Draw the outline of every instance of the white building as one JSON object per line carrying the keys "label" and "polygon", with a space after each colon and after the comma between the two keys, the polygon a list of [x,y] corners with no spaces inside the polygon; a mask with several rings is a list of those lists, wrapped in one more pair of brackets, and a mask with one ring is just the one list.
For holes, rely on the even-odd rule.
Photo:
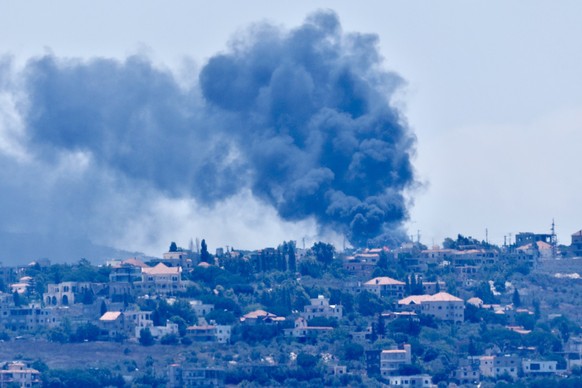
{"label": "white building", "polygon": [[304,312],[300,315],[307,320],[320,317],[327,318],[334,318],[340,320],[343,316],[343,307],[340,305],[329,305],[329,299],[324,297],[323,295],[320,295],[316,298],[311,298],[311,305],[304,306]]}
{"label": "white building", "polygon": [[401,376],[392,376],[386,377],[387,382],[389,387],[395,386],[396,387],[404,387],[425,388],[429,388],[436,387],[436,385],[432,384],[432,379],[429,375],[423,374],[424,375]]}
{"label": "white building", "polygon": [[524,374],[552,374],[557,372],[557,361],[545,361],[525,359],[522,362],[522,366]]}
{"label": "white building", "polygon": [[442,320],[455,322],[456,323],[462,323],[464,320],[464,302],[463,300],[445,292],[440,292],[433,295],[413,295],[400,300],[398,302],[399,308],[407,310],[411,310],[421,314],[429,315]]}
{"label": "white building", "polygon": [[518,356],[510,355],[504,355],[500,356],[483,356],[479,358],[481,375],[487,377],[499,377],[506,374],[514,378],[518,378],[519,369],[521,366],[521,360]]}
{"label": "white building", "polygon": [[22,362],[12,362],[7,365],[5,369],[0,370],[0,387],[11,387],[16,386],[24,388],[33,387],[41,387],[42,385],[41,375],[39,371],[35,369],[29,368]]}
{"label": "white building", "polygon": [[135,285],[140,288],[143,293],[167,295],[183,291],[185,290],[185,286],[182,281],[181,277],[182,267],[169,267],[162,263],[158,263],[155,267],[150,267],[142,268],[142,280]]}
{"label": "white building", "polygon": [[393,279],[389,277],[376,277],[364,283],[364,287],[366,290],[379,296],[387,297],[400,298],[404,296],[405,292],[405,288],[406,284],[404,282]]}
{"label": "white building", "polygon": [[411,364],[411,347],[409,344],[405,344],[402,349],[396,349],[382,350],[380,357],[380,372],[382,376],[389,376],[397,374],[402,366],[407,364]]}

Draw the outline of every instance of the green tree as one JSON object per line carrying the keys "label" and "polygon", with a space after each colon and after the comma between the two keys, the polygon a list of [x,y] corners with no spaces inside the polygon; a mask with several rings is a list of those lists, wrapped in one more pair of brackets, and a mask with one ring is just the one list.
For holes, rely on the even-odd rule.
{"label": "green tree", "polygon": [[230,311],[215,309],[207,314],[205,318],[208,321],[214,321],[220,325],[227,325],[235,323],[237,320],[235,315]]}
{"label": "green tree", "polygon": [[107,305],[105,301],[106,300],[102,300],[100,308],[100,313],[102,317],[108,310]]}
{"label": "green tree", "polygon": [[321,242],[316,242],[311,249],[311,250],[315,257],[317,261],[324,264],[324,265],[328,265],[332,263],[334,257],[335,249],[332,244],[328,244]]}
{"label": "green tree", "polygon": [[209,252],[208,251],[207,243],[206,243],[205,239],[202,239],[201,244],[201,250],[200,257],[200,261],[203,262],[211,263],[211,256]]}
{"label": "green tree", "polygon": [[13,294],[13,302],[16,307],[17,307],[21,306],[22,302],[21,299],[22,299],[20,295],[17,291],[14,291]]}
{"label": "green tree", "polygon": [[343,350],[345,360],[360,360],[362,357],[364,353],[364,348],[361,344],[350,342],[344,343]]}
{"label": "green tree", "polygon": [[140,336],[139,341],[141,345],[146,346],[151,346],[153,345],[155,341],[153,336],[149,328],[145,328],[140,330]]}
{"label": "green tree", "polygon": [[521,306],[521,300],[520,295],[517,288],[514,288],[514,291],[512,297],[512,302],[515,307],[517,307]]}
{"label": "green tree", "polygon": [[365,316],[372,316],[380,313],[384,310],[385,306],[382,300],[377,296],[367,291],[363,291],[358,294],[357,299],[358,309],[359,313]]}
{"label": "green tree", "polygon": [[95,299],[95,296],[92,290],[90,289],[84,289],[82,292],[82,298],[81,296],[82,304],[87,305],[92,305]]}
{"label": "green tree", "polygon": [[172,241],[169,248],[169,252],[177,252],[178,249],[176,243]]}
{"label": "green tree", "polygon": [[491,290],[489,283],[485,281],[480,284],[475,291],[475,295],[481,299],[482,299],[485,304],[495,304],[499,302]]}
{"label": "green tree", "polygon": [[176,345],[179,343],[179,339],[177,335],[175,334],[165,334],[160,340],[160,344],[165,345]]}
{"label": "green tree", "polygon": [[376,327],[376,331],[378,336],[384,336],[386,333],[386,326],[382,314],[378,314],[378,319]]}
{"label": "green tree", "polygon": [[100,328],[93,324],[88,322],[88,323],[82,325],[78,327],[76,331],[71,337],[71,342],[95,341],[98,339],[100,332]]}
{"label": "green tree", "polygon": [[316,366],[318,361],[316,356],[303,352],[299,353],[296,360],[298,366],[304,369],[312,369]]}

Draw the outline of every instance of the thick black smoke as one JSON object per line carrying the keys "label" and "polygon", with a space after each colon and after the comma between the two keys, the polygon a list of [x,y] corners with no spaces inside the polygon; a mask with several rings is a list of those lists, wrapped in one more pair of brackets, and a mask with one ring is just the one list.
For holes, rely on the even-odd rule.
{"label": "thick black smoke", "polygon": [[83,62],[46,56],[32,61],[26,66],[26,124],[29,141],[36,154],[50,160],[63,151],[76,151],[88,154],[97,165],[143,184],[149,184],[175,197],[193,196],[198,202],[211,205],[249,187],[254,195],[275,207],[283,219],[296,220],[314,217],[322,228],[344,232],[353,244],[362,245],[372,238],[402,238],[401,224],[408,216],[403,192],[415,181],[410,159],[415,140],[399,111],[391,105],[391,97],[401,82],[398,76],[383,69],[375,35],[343,34],[336,15],[330,12],[317,12],[298,28],[287,32],[269,25],[253,26],[243,38],[232,43],[228,51],[212,57],[199,73],[199,85],[188,89],[181,87],[171,72],[155,68],[146,57],[131,57],[124,61],[97,59]]}

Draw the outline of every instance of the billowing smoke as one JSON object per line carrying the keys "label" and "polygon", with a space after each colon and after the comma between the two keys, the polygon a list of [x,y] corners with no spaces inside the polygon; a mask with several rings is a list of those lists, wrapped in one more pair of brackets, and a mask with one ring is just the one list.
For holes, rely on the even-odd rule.
{"label": "billowing smoke", "polygon": [[[93,169],[110,172],[130,186],[149,186],[173,198],[194,198],[197,203],[211,206],[249,188],[253,195],[274,207],[282,218],[293,221],[313,217],[322,230],[343,232],[354,245],[363,245],[373,238],[393,242],[403,238],[402,223],[407,217],[405,192],[415,181],[411,160],[415,139],[401,114],[390,102],[401,81],[398,76],[385,70],[377,48],[377,37],[371,34],[343,34],[337,16],[330,12],[319,12],[310,16],[298,29],[285,30],[266,24],[253,26],[241,37],[231,43],[228,50],[211,58],[200,71],[193,87],[183,87],[171,71],[157,68],[145,57],[135,56],[122,61],[107,59],[80,60],[64,59],[49,55],[29,61],[24,71],[24,103],[19,106],[24,118],[26,145],[35,157],[53,164],[65,153],[85,157]],[[96,186],[95,193],[104,191]]]}

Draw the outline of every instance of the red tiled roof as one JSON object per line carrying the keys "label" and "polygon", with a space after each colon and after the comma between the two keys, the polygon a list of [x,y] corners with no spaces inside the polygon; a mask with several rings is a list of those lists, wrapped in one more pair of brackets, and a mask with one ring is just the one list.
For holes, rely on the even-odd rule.
{"label": "red tiled roof", "polygon": [[389,277],[377,277],[375,278],[370,280],[363,284],[368,285],[405,285],[405,283],[391,278]]}

